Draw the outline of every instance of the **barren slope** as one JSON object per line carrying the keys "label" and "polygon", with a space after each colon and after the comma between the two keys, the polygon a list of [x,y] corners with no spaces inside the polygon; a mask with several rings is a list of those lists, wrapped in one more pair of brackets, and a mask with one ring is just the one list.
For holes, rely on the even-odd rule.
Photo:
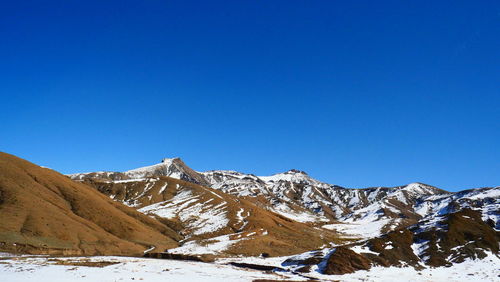
{"label": "barren slope", "polygon": [[165,225],[140,213],[133,209],[112,200],[85,184],[77,183],[62,175],[52,170],[40,167],[15,156],[0,152],[0,250],[9,251],[34,253],[79,254],[91,255],[96,254],[140,254],[151,246],[155,246],[159,248],[169,248],[177,246],[182,237]]}

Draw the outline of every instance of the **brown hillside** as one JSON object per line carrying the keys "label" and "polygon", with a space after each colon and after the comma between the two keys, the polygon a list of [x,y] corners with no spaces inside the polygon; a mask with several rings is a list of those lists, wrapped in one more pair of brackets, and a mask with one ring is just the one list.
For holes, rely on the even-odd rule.
{"label": "brown hillside", "polygon": [[52,170],[40,167],[27,161],[5,153],[0,152],[0,250],[30,253],[71,254],[93,255],[97,254],[116,255],[126,255],[141,254],[146,249],[152,246],[163,249],[177,246],[181,236],[167,226],[136,211],[112,200],[87,185],[74,182],[65,176]]}

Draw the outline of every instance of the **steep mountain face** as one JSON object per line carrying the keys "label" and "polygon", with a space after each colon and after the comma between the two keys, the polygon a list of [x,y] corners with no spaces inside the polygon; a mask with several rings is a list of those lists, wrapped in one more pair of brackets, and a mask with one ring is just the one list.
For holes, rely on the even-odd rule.
{"label": "steep mountain face", "polygon": [[[415,210],[416,203],[423,198],[433,195],[449,195],[449,193],[434,187],[420,183],[414,183],[404,186],[387,188],[383,187],[359,189],[349,189],[334,185],[326,184],[311,178],[306,173],[296,170],[291,170],[284,173],[266,177],[260,177],[232,172],[228,173],[224,171],[213,171],[202,173],[211,184],[213,188],[232,194],[245,197],[264,197],[267,201],[269,209],[298,220],[305,220],[318,221],[318,217],[312,217],[296,216],[297,207],[304,208],[315,214],[331,220],[357,225],[363,225],[368,224],[376,226],[376,231],[365,234],[356,234],[360,236],[374,236],[378,234],[416,223],[423,216]],[[337,225],[333,224],[326,227],[341,230],[347,229],[352,231],[349,225]]]}
{"label": "steep mountain face", "polygon": [[327,245],[332,242],[339,242],[335,232],[324,229],[319,229],[307,224],[294,221],[259,207],[251,201],[233,196],[214,189],[174,178],[162,176],[135,179],[111,181],[93,180],[86,180],[85,182],[115,200],[136,208],[145,214],[156,218],[160,221],[167,219],[176,224],[170,226],[184,236],[182,246],[167,251],[171,253],[192,254],[243,255],[252,255],[257,256],[264,252],[272,256],[287,255]]}
{"label": "steep mountain face", "polygon": [[[212,188],[216,189],[235,196],[253,200],[260,204],[262,207],[292,219],[304,222],[313,222],[324,221],[328,222],[332,217],[323,212],[322,207],[317,201],[312,199],[319,195],[316,187],[330,187],[330,185],[322,183],[311,178],[303,172],[295,170],[291,170],[287,172],[268,177],[258,177],[254,175],[240,173],[232,171],[210,171],[201,173],[210,184]],[[318,196],[323,200],[323,195]]]}
{"label": "steep mountain face", "polygon": [[182,237],[164,223],[158,221],[110,199],[89,186],[72,181],[65,176],[49,169],[39,167],[29,162],[5,153],[0,153],[0,250],[13,252],[36,253],[93,255],[100,254],[125,255],[136,255],[153,246],[161,249],[177,247]]}

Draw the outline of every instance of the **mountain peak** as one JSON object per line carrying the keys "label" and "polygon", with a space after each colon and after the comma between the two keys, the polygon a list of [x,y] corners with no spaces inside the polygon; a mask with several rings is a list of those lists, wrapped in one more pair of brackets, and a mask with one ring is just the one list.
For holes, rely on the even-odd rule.
{"label": "mountain peak", "polygon": [[283,173],[286,174],[296,174],[309,175],[305,172],[300,170],[295,169],[291,169]]}
{"label": "mountain peak", "polygon": [[171,164],[175,162],[182,162],[181,158],[179,157],[175,157],[171,158],[164,158],[160,161],[162,162],[160,163]]}
{"label": "mountain peak", "polygon": [[189,167],[178,157],[172,158],[163,158],[160,163],[153,165],[134,169],[124,172],[124,174],[131,178],[142,178],[147,177],[166,176],[186,181],[192,182],[197,184],[206,185],[208,184],[203,177]]}
{"label": "mountain peak", "polygon": [[259,176],[259,178],[266,182],[275,182],[286,181],[296,183],[320,183],[320,182],[316,180],[311,178],[306,172],[295,169],[292,169],[285,172],[272,175],[273,176]]}
{"label": "mountain peak", "polygon": [[418,182],[415,182],[411,183],[401,187],[401,189],[411,192],[422,194],[427,194],[446,193],[446,191],[442,190],[430,185]]}

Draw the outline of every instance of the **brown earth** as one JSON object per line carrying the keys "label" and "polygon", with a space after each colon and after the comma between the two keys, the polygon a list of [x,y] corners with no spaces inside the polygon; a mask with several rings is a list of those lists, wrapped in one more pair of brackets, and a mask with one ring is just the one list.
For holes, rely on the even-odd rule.
{"label": "brown earth", "polygon": [[165,224],[144,215],[120,203],[113,201],[90,186],[72,181],[68,177],[49,169],[40,167],[10,154],[0,153],[0,250],[5,251],[38,254],[89,255],[141,255],[144,250],[152,246],[162,249],[176,247],[182,238],[179,234]]}
{"label": "brown earth", "polygon": [[354,272],[358,270],[368,270],[371,268],[371,264],[370,260],[359,254],[345,247],[337,247],[328,259],[325,267],[323,271],[324,274],[329,274],[340,275]]}

